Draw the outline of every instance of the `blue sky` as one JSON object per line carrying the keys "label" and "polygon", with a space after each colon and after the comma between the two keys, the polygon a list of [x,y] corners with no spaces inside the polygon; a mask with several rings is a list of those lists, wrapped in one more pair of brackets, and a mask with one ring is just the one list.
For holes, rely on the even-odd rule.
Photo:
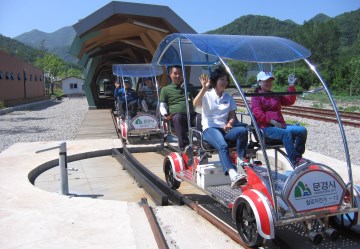
{"label": "blue sky", "polygon": [[[166,0],[141,0],[131,1],[129,0],[125,2],[143,3],[168,6],[174,11],[186,22],[199,33],[201,33],[221,27],[244,15],[252,14],[272,17],[282,20],[290,19],[300,24],[314,17],[316,14],[323,13],[331,17],[360,8],[360,0]],[[3,0],[0,6],[0,34],[12,38],[26,32],[36,29],[50,33],[55,31],[65,26],[70,26],[112,1],[106,0]]]}

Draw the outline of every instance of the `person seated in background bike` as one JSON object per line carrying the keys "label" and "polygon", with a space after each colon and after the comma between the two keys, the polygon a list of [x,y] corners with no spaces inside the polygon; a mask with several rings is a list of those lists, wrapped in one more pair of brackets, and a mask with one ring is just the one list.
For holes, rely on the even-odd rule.
{"label": "person seated in background bike", "polygon": [[153,85],[151,76],[149,77],[144,79],[145,84],[141,89],[142,95],[147,105],[148,109],[153,110],[155,110],[157,106],[157,96],[156,87]]}
{"label": "person seated in background bike", "polygon": [[[289,106],[294,104],[296,100],[296,95],[288,95],[286,96],[253,96],[251,99],[251,108],[260,129],[262,129],[265,138],[268,138],[282,141],[289,159],[293,165],[295,167],[306,162],[307,161],[301,157],[305,151],[305,147],[307,136],[307,131],[305,127],[297,125],[290,125],[286,123],[282,114],[281,109],[282,106]],[[271,72],[260,71],[257,76],[257,81],[259,85],[257,91],[260,93],[268,93],[272,91],[273,82],[275,79]],[[288,92],[294,92],[296,79],[294,75],[290,74],[288,78],[289,87],[288,88]]]}
{"label": "person seated in background bike", "polygon": [[191,124],[194,125],[196,116],[192,102],[193,98],[197,95],[197,90],[190,84],[187,85],[188,97],[185,96],[185,90],[183,84],[183,80],[184,82],[182,67],[179,65],[173,65],[168,68],[169,72],[169,76],[172,82],[161,89],[160,96],[160,113],[164,116],[164,120],[171,121],[174,128],[175,135],[177,136],[179,149],[182,153],[185,149],[185,148],[189,143],[189,139],[186,133],[188,129],[186,102],[188,100],[190,114]]}
{"label": "person seated in background bike", "polygon": [[135,90],[131,88],[131,84],[128,79],[124,79],[124,83],[123,81],[124,88],[120,88],[120,84],[119,82],[115,82],[115,87],[114,96],[117,100],[117,106],[122,119],[125,119],[124,110],[126,110],[126,104],[131,117],[132,117],[136,116],[138,107],[138,96]]}
{"label": "person seated in background bike", "polygon": [[[210,78],[206,75],[201,75],[199,79],[202,87],[199,93],[195,98],[193,102],[194,106],[202,107],[202,117],[203,139],[209,143],[218,151],[222,167],[225,175],[229,175],[231,179],[231,187],[236,188],[247,183],[247,176],[242,166],[242,163],[245,157],[248,140],[248,134],[247,129],[243,126],[234,126],[236,120],[236,112],[237,108],[236,103],[232,96],[223,91],[229,86],[229,75],[224,68],[218,68],[211,73]],[[230,158],[228,142],[236,142],[236,148],[238,156],[238,163],[239,167],[237,168],[232,162]],[[237,171],[241,173],[239,175]]]}

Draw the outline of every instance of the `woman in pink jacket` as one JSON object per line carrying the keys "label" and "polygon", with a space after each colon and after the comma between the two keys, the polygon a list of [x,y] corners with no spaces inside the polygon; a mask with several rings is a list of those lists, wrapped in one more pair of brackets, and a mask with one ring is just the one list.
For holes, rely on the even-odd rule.
{"label": "woman in pink jacket", "polygon": [[[305,145],[307,137],[307,131],[305,127],[294,125],[290,125],[286,124],[281,111],[281,106],[289,106],[294,104],[296,100],[296,95],[288,95],[286,96],[255,96],[251,98],[251,107],[258,124],[259,128],[263,130],[265,138],[268,138],[282,141],[290,161],[293,165],[295,167],[306,162],[306,160],[302,158],[302,155],[305,151]],[[257,76],[257,80],[259,85],[259,93],[267,93],[271,92],[273,80],[275,80],[271,72],[265,72],[261,71]],[[290,75],[288,79],[289,85],[288,92],[294,92],[295,89],[294,85],[296,81],[295,75]]]}

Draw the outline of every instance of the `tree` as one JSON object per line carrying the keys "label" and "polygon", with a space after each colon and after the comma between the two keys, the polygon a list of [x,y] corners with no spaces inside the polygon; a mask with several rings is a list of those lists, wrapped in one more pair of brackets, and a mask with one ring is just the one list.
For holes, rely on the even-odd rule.
{"label": "tree", "polygon": [[336,66],[339,58],[339,54],[340,42],[339,38],[341,35],[337,26],[335,22],[331,20],[324,22],[316,22],[312,21],[308,22],[305,22],[303,26],[299,28],[296,34],[296,40],[303,45],[309,49],[312,53],[310,58],[313,63],[317,66],[322,74],[327,76],[327,81],[331,84],[334,80],[336,76]]}
{"label": "tree", "polygon": [[62,77],[60,78],[65,78],[73,76],[78,78],[82,78],[83,76],[81,75],[83,75],[82,71],[76,68],[70,68],[65,71],[62,71],[60,75]]}
{"label": "tree", "polygon": [[35,62],[35,66],[42,68],[48,75],[50,79],[51,89],[51,94],[54,94],[54,84],[55,79],[60,73],[64,66],[64,62],[57,56],[54,54],[47,53],[43,58],[38,57]]}
{"label": "tree", "polygon": [[275,72],[276,83],[279,85],[283,86],[287,86],[288,84],[288,80],[289,74],[294,73],[297,79],[296,83],[297,89],[298,90],[302,90],[298,88],[300,87],[305,90],[309,90],[311,86],[315,85],[317,81],[316,80],[316,76],[310,72],[308,68],[301,66],[295,69],[286,67],[279,69]]}
{"label": "tree", "polygon": [[349,68],[350,68],[349,72],[350,84],[349,95],[352,96],[358,94],[360,94],[360,59],[352,59],[349,63]]}
{"label": "tree", "polygon": [[245,83],[246,83],[245,78],[248,70],[248,66],[246,63],[238,61],[229,61],[229,66],[235,77],[241,86],[242,85]]}

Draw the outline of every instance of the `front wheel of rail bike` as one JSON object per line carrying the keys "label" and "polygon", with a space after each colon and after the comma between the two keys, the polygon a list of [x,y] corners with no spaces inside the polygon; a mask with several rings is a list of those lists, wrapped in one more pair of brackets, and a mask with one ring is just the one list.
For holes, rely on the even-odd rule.
{"label": "front wheel of rail bike", "polygon": [[169,162],[168,162],[165,167],[165,178],[168,186],[172,189],[178,189],[180,186],[181,182],[175,179],[175,174],[172,169],[171,163]]}
{"label": "front wheel of rail bike", "polygon": [[256,219],[253,211],[249,203],[245,200],[244,200],[239,203],[239,204],[237,208],[236,215],[236,224],[238,232],[241,238],[246,244],[247,245],[251,247],[258,247],[262,245],[265,241],[265,240],[258,232]]}

